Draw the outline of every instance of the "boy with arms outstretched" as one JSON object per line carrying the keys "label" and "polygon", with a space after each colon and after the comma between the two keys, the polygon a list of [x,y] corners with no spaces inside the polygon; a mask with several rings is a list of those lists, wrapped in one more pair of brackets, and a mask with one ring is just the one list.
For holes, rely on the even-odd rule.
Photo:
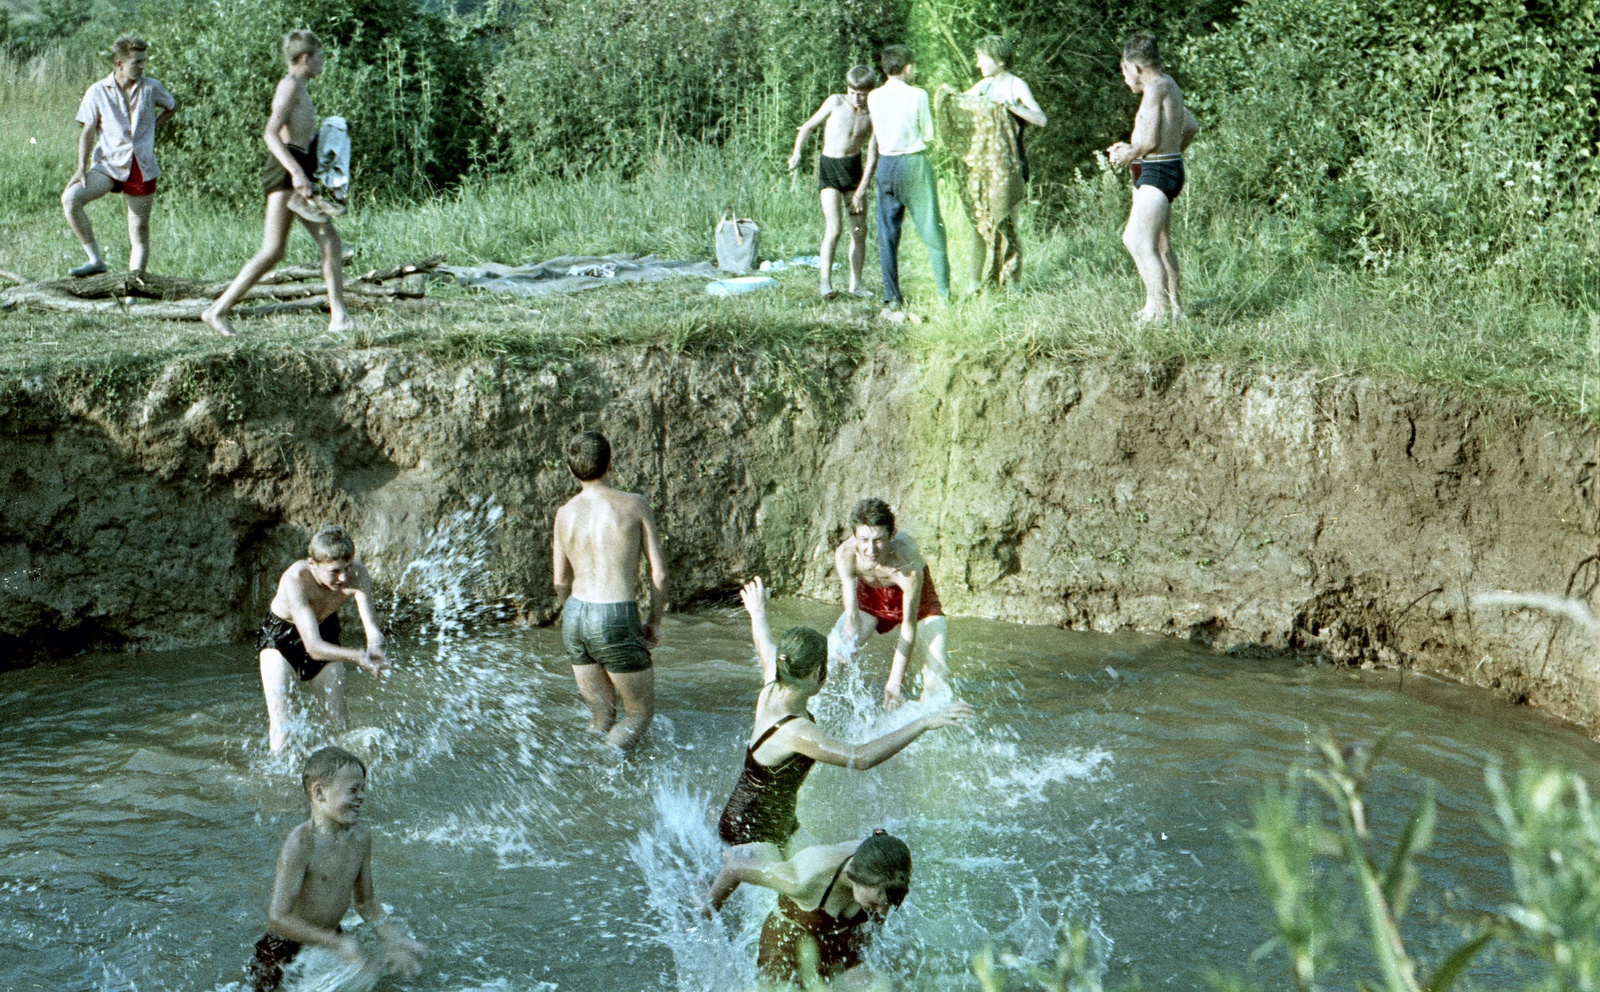
{"label": "boy with arms outstretched", "polygon": [[[382,635],[371,599],[371,580],[364,566],[356,560],[354,542],[340,526],[323,527],[308,543],[308,558],[295,562],[283,574],[258,636],[260,672],[269,718],[269,743],[274,752],[282,747],[287,737],[288,695],[296,674],[300,682],[309,682],[323,700],[332,729],[343,732],[347,723],[344,662],[353,663],[377,677],[387,670]],[[340,647],[340,607],[354,597],[365,633],[365,649]]]}
{"label": "boy with arms outstretched", "polygon": [[[608,440],[597,431],[583,431],[568,442],[565,461],[583,489],[556,512],[553,537],[553,583],[562,617],[562,637],[579,690],[592,715],[589,730],[605,735],[607,742],[622,749],[640,739],[654,717],[654,686],[650,649],[658,644],[660,623],[666,604],[668,576],[664,554],[649,504],[642,496],[617,490],[608,484],[612,456]],[[641,625],[637,600],[641,556],[649,558],[651,598],[648,620]],[[621,722],[615,718],[619,696],[626,716]]]}
{"label": "boy with arms outstretched", "polygon": [[1139,322],[1181,316],[1178,264],[1170,242],[1171,205],[1184,187],[1185,175],[1182,155],[1200,129],[1197,121],[1184,105],[1182,94],[1173,79],[1165,73],[1154,37],[1142,32],[1131,37],[1122,54],[1121,69],[1126,86],[1141,97],[1130,142],[1117,142],[1107,149],[1112,165],[1133,167],[1135,176],[1132,205],[1122,241],[1135,262],[1146,289],[1146,305],[1135,316]]}
{"label": "boy with arms outstretched", "polygon": [[[869,498],[857,502],[852,514],[852,533],[836,548],[836,568],[842,584],[843,612],[829,636],[830,655],[838,665],[849,662],[874,632],[887,633],[898,628],[900,633],[883,698],[884,707],[892,708],[904,703],[903,680],[912,652],[920,645],[925,656],[923,671],[924,696],[943,689],[948,670],[947,651],[947,625],[930,570],[912,538],[896,531],[894,513],[881,499]],[[906,609],[908,603],[917,604],[914,609]]]}
{"label": "boy with arms outstretched", "polygon": [[856,296],[864,293],[860,285],[866,244],[865,210],[853,197],[864,176],[861,151],[871,132],[871,119],[867,109],[867,94],[877,82],[876,74],[869,66],[857,65],[846,74],[847,93],[829,95],[814,115],[800,127],[788,167],[791,171],[798,168],[805,143],[816,128],[825,124],[822,152],[818,162],[818,187],[825,223],[825,230],[820,250],[821,294],[824,298],[832,297],[831,274],[834,252],[847,216],[850,227],[849,264],[849,293]]}
{"label": "boy with arms outstretched", "polygon": [[262,248],[245,265],[224,293],[202,315],[202,320],[225,337],[236,333],[228,316],[234,304],[284,258],[293,215],[297,215],[320,247],[330,312],[330,331],[344,332],[354,328],[343,301],[343,262],[341,241],[330,220],[314,203],[313,177],[316,170],[317,115],[305,85],[320,74],[324,65],[321,43],[310,30],[291,31],[283,41],[283,55],[290,71],[277,86],[263,138],[270,152],[261,183],[267,200]]}
{"label": "boy with arms outstretched", "polygon": [[158,81],[144,75],[148,43],[126,35],[117,38],[112,47],[113,73],[88,88],[75,119],[84,126],[79,138],[77,168],[60,198],[69,224],[87,252],[88,262],[70,270],[70,275],[81,278],[106,272],[106,265],[84,206],[112,192],[125,195],[130,235],[129,272],[143,274],[148,260],[150,220],[159,170],[154,153],[155,132],[176,113],[176,100]]}
{"label": "boy with arms outstretched", "polygon": [[[414,977],[421,972],[419,958],[426,955],[428,947],[405,936],[376,899],[372,877],[370,830],[358,822],[366,787],[366,768],[357,756],[331,745],[314,752],[303,767],[302,782],[310,803],[310,817],[291,831],[280,852],[268,915],[268,930],[258,943],[250,970],[254,992],[274,992],[282,982],[284,969],[308,943],[330,948],[358,967],[380,966],[385,972]],[[368,927],[386,942],[383,961],[373,963],[361,946],[338,926],[352,902]]]}

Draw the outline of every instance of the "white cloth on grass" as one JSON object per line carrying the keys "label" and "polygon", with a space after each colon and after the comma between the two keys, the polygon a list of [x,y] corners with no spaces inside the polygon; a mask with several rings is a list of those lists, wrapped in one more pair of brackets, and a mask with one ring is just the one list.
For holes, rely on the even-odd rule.
{"label": "white cloth on grass", "polygon": [[540,263],[516,267],[495,263],[485,263],[475,266],[440,266],[438,271],[455,277],[462,285],[521,296],[576,292],[624,283],[643,283],[688,276],[712,279],[719,275],[712,263],[660,260],[651,255],[619,253],[605,256],[563,256]]}
{"label": "white cloth on grass", "polygon": [[347,122],[342,116],[331,116],[323,122],[316,137],[317,164],[314,179],[332,192],[335,198],[342,201],[347,198],[349,189],[351,149]]}

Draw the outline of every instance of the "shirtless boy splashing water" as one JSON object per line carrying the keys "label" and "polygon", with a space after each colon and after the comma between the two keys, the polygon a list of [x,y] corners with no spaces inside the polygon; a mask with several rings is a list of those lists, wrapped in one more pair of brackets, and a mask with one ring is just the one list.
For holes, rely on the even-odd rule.
{"label": "shirtless boy splashing water", "polygon": [[862,295],[861,280],[866,244],[866,220],[864,207],[852,198],[864,174],[861,151],[871,134],[871,120],[867,108],[867,95],[877,81],[876,73],[867,65],[857,65],[846,74],[847,93],[829,95],[815,114],[800,127],[793,152],[788,161],[790,171],[798,168],[805,143],[816,128],[825,124],[822,152],[818,162],[819,195],[825,220],[825,233],[820,247],[821,295],[826,298],[836,295],[830,281],[834,253],[847,216],[850,227],[850,242],[848,252],[850,295]]}
{"label": "shirtless boy splashing water", "polygon": [[1129,142],[1117,142],[1107,149],[1112,165],[1134,167],[1136,175],[1132,206],[1122,241],[1134,260],[1147,292],[1145,306],[1134,316],[1141,322],[1168,316],[1181,317],[1178,264],[1170,242],[1171,206],[1184,186],[1185,175],[1182,155],[1200,129],[1197,121],[1185,107],[1181,91],[1171,77],[1163,72],[1158,48],[1151,34],[1134,34],[1122,52],[1121,70],[1127,86],[1142,98]]}
{"label": "shirtless boy splashing water", "polygon": [[[644,497],[610,487],[611,449],[606,437],[596,431],[584,431],[567,443],[567,465],[583,489],[556,512],[553,539],[553,583],[562,617],[562,637],[581,695],[593,714],[589,727],[616,747],[626,747],[641,737],[654,717],[653,669],[649,649],[657,644],[666,601],[668,576],[664,554],[651,510]],[[651,600],[648,620],[641,625],[637,600],[641,556],[649,557]],[[615,718],[619,696],[626,715],[620,723]]]}
{"label": "shirtless boy splashing water", "polygon": [[[837,664],[848,662],[875,631],[884,634],[899,627],[900,634],[884,693],[884,706],[893,708],[904,702],[903,681],[912,651],[920,644],[926,659],[923,671],[924,695],[942,690],[948,670],[946,650],[947,624],[929,570],[912,538],[896,532],[894,512],[880,498],[861,499],[852,512],[852,533],[836,548],[836,568],[842,584],[843,612],[829,636],[830,655]],[[907,603],[918,604],[907,610]]]}

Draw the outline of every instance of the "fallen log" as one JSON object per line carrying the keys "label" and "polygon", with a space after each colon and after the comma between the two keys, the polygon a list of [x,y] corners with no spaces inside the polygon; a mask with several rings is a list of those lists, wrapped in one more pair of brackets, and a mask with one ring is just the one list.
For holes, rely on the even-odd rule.
{"label": "fallen log", "polygon": [[[44,290],[82,299],[113,299],[140,298],[164,300],[184,300],[217,297],[228,287],[229,281],[205,281],[148,273],[139,274],[120,272],[77,278],[65,278],[34,282],[18,277],[23,288]],[[281,286],[298,286],[296,292],[325,292],[320,266],[301,265],[276,269],[262,278],[255,288]],[[368,285],[403,279],[435,270],[446,259],[442,253],[425,258],[356,276],[346,282],[347,291],[358,285]],[[421,295],[414,282],[403,295]]]}

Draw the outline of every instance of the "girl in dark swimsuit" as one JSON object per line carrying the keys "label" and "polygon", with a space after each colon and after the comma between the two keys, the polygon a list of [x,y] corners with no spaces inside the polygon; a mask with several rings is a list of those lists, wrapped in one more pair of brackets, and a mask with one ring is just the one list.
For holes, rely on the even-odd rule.
{"label": "girl in dark swimsuit", "polygon": [[775,845],[779,856],[800,828],[795,814],[798,790],[816,761],[853,769],[870,769],[890,757],[930,729],[949,726],[972,717],[971,705],[960,701],[860,746],[841,742],[818,729],[806,705],[819,692],[827,676],[827,643],[822,634],[808,627],[789,628],[773,643],[766,616],[769,595],[759,577],[741,589],[741,597],[751,618],[752,634],[765,683],[758,697],[752,737],[746,751],[742,772],[719,821],[719,835],[729,845],[760,844]]}
{"label": "girl in dark swimsuit", "polygon": [[910,888],[911,856],[907,844],[879,829],[863,841],[805,848],[787,862],[758,858],[730,858],[711,889],[710,904],[715,911],[742,881],[760,885],[779,892],[778,906],[765,919],[756,964],[766,979],[791,983],[800,980],[801,947],[809,941],[816,945],[818,976],[827,980],[862,964],[862,953],[880,921],[892,907],[900,905]]}

